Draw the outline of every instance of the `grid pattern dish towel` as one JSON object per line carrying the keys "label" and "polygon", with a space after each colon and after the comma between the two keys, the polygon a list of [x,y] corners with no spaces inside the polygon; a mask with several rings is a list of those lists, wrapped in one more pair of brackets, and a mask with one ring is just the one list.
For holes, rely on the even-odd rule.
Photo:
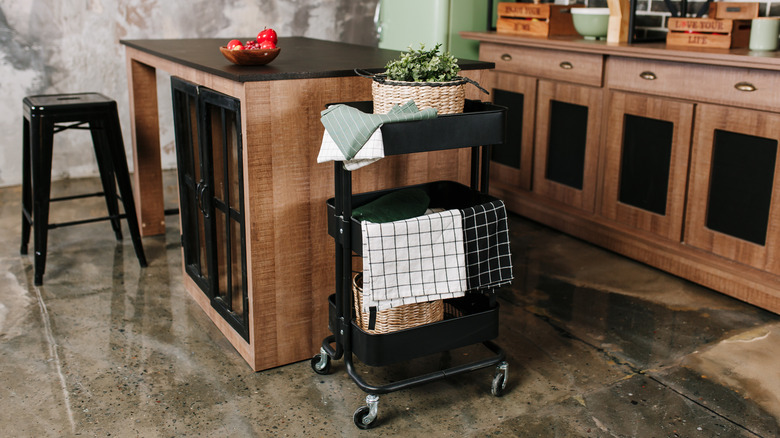
{"label": "grid pattern dish towel", "polygon": [[467,272],[467,281],[469,290],[492,288],[512,282],[513,277],[507,218],[504,202],[499,200],[467,208],[462,210]]}
{"label": "grid pattern dish towel", "polygon": [[463,296],[466,290],[466,275],[463,224],[463,219],[459,210],[447,210],[441,212],[400,221],[381,223],[362,222],[364,283],[363,288],[363,310],[369,313],[371,306],[381,310],[402,305]]}
{"label": "grid pattern dish towel", "polygon": [[[437,110],[430,108],[420,111],[412,99],[410,101],[402,105],[394,105],[387,114],[368,114],[348,105],[341,104],[333,105],[322,111],[321,116],[321,121],[330,137],[340,152],[340,161],[353,160],[369,139],[383,124],[388,123],[430,119],[437,117]],[[384,156],[384,151],[382,147],[381,157],[366,156],[362,158],[380,158]]]}

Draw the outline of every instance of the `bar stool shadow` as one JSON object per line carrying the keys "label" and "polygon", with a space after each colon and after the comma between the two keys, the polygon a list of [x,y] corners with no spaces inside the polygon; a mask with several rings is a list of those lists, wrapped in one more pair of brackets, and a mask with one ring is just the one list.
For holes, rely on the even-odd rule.
{"label": "bar stool shadow", "polygon": [[[141,267],[147,266],[139,229],[134,200],[115,101],[99,93],[66,94],[28,96],[24,98],[22,193],[22,213],[21,254],[27,254],[31,228],[34,239],[34,285],[42,285],[46,262],[48,230],[57,228],[101,221],[110,221],[117,240],[122,240],[120,219],[126,219],[134,249]],[[70,129],[90,130],[103,191],[55,198],[50,197],[53,144],[54,134]],[[108,216],[58,223],[49,223],[50,203],[103,195],[107,204]],[[120,213],[118,203],[121,199],[124,213]]]}

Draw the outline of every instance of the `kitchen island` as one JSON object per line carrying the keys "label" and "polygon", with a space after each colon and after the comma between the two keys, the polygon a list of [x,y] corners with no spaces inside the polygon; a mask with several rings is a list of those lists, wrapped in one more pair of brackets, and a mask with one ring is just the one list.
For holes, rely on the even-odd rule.
{"label": "kitchen island", "polygon": [[491,190],[514,212],[624,255],[773,312],[780,313],[780,118],[780,55],[776,52],[759,52],[746,49],[703,49],[667,46],[663,43],[610,43],[573,37],[532,38],[487,32],[461,32],[463,37],[480,41],[480,59],[496,64],[483,80],[495,103],[509,107],[508,126],[515,126],[502,149],[495,148],[491,168]]}
{"label": "kitchen island", "polygon": [[[319,116],[326,103],[371,100],[371,80],[355,76],[354,67],[377,72],[401,52],[299,37],[279,38],[280,56],[267,66],[239,66],[229,63],[218,50],[227,39],[159,40],[124,40],[130,100],[135,189],[142,234],[148,236],[164,233],[156,70],[166,71],[173,79],[179,185],[185,287],[202,309],[255,371],[310,358],[328,332],[327,296],[335,290],[334,247],[327,233],[325,200],[333,196],[333,163],[316,164],[323,131]],[[443,151],[386,158],[354,173],[355,191],[367,191],[440,179],[469,182],[469,151]],[[460,61],[463,75],[479,81],[492,62]],[[468,86],[467,98],[481,98],[476,88]]]}

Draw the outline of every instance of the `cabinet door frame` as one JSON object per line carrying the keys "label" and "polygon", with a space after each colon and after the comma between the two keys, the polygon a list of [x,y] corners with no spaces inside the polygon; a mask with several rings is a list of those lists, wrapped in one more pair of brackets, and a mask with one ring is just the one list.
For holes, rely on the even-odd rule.
{"label": "cabinet door frame", "polygon": [[[201,146],[203,153],[203,170],[207,183],[203,203],[207,213],[207,238],[210,246],[209,263],[211,298],[212,307],[249,343],[249,331],[250,311],[248,295],[246,251],[246,216],[244,204],[244,194],[243,145],[241,123],[241,104],[238,99],[201,86],[199,93],[201,133]],[[236,115],[237,168],[238,190],[237,198],[240,211],[236,212],[225,200],[219,201],[220,197],[225,198],[225,193],[217,193],[215,174],[219,173],[225,176],[229,171],[230,163],[225,162],[227,145],[226,140],[225,113],[232,112]],[[232,260],[233,251],[225,251],[225,255],[220,253],[224,248],[219,245],[218,236],[221,231],[231,249],[233,244],[230,232],[231,221],[235,221],[239,227],[239,242],[241,286],[241,300],[242,315],[233,311],[233,271],[225,272],[219,258],[224,257],[226,269],[230,270],[236,261]],[[218,145],[213,144],[212,110],[219,110],[221,119],[219,138],[223,143]],[[219,230],[216,212],[218,208],[225,216],[224,230]],[[220,161],[215,161],[214,148],[222,149]],[[223,293],[227,295],[227,301],[221,297]]]}
{"label": "cabinet door frame", "polygon": [[[536,108],[537,78],[515,74],[491,71],[488,81],[488,86],[491,91],[491,96],[495,95],[494,90],[498,89],[523,95],[522,123],[523,129],[521,136],[520,167],[516,168],[490,160],[490,167],[491,181],[526,190],[531,190],[533,165],[534,141],[534,131]],[[511,124],[513,120],[507,120],[507,124]]]}
{"label": "cabinet door frame", "polygon": [[689,189],[684,235],[685,243],[741,263],[774,273],[780,273],[780,255],[778,251],[780,240],[780,156],[776,158],[765,245],[760,245],[710,229],[706,225],[715,130],[720,130],[778,140],[778,156],[780,152],[780,115],[752,110],[708,104],[699,104],[696,109],[694,138],[692,149]]}
{"label": "cabinet door frame", "polygon": [[[679,242],[682,238],[688,168],[694,111],[694,103],[646,95],[632,94],[611,90],[609,97],[608,129],[605,135],[603,190],[600,211],[603,216],[633,228],[643,230]],[[665,213],[663,215],[618,201],[622,173],[623,143],[625,136],[625,115],[631,115],[669,122],[673,124],[673,130]]]}
{"label": "cabinet door frame", "polygon": [[[537,115],[533,178],[533,192],[579,209],[593,213],[595,208],[595,198],[597,183],[599,147],[601,140],[602,110],[603,90],[599,88],[549,81],[540,79],[537,88]],[[557,101],[588,107],[588,114],[582,188],[582,190],[546,179],[551,123],[551,101]]]}
{"label": "cabinet door frame", "polygon": [[[205,186],[207,178],[204,172],[202,141],[202,135],[199,129],[201,114],[199,92],[200,86],[177,77],[171,77],[174,130],[178,171],[180,228],[184,271],[198,286],[203,293],[211,300],[213,296],[210,277],[209,249],[211,236],[205,211],[200,200],[201,189]],[[190,114],[192,108],[179,108],[179,97],[183,97],[188,105],[194,104],[195,115]],[[191,163],[187,163],[186,154],[191,154]],[[185,109],[190,117],[182,117]],[[188,164],[192,164],[193,168],[189,168]],[[186,146],[187,151],[181,150]]]}

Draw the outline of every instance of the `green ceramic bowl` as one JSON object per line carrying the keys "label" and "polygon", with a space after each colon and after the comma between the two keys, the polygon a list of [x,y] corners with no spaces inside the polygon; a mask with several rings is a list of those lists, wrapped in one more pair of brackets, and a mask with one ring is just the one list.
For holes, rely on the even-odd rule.
{"label": "green ceramic bowl", "polygon": [[609,8],[592,8],[586,7],[584,8],[572,8],[571,12],[573,20],[573,24],[578,33],[586,39],[594,39],[603,38],[607,36],[609,17]]}

